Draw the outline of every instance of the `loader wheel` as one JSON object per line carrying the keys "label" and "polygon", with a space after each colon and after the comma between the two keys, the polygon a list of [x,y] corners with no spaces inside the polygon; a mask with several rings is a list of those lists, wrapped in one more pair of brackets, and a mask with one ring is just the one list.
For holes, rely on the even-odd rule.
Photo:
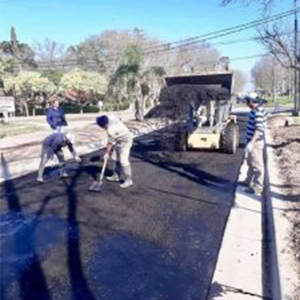
{"label": "loader wheel", "polygon": [[186,151],[187,147],[186,143],[187,143],[186,133],[185,130],[179,130],[175,135],[175,150],[178,151]]}
{"label": "loader wheel", "polygon": [[239,136],[238,127],[237,125],[233,123],[229,123],[224,130],[222,136],[222,143],[221,148],[224,152],[228,153],[233,154],[235,153],[238,146],[239,141],[238,143]]}

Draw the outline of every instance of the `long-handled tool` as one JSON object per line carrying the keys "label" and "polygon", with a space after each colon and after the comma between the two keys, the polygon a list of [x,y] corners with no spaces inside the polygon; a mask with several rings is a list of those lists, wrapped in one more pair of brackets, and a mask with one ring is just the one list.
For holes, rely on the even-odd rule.
{"label": "long-handled tool", "polygon": [[106,167],[108,160],[108,156],[106,159],[105,157],[103,164],[100,176],[99,181],[94,181],[90,187],[89,186],[89,191],[97,192],[101,192],[102,188],[103,180]]}

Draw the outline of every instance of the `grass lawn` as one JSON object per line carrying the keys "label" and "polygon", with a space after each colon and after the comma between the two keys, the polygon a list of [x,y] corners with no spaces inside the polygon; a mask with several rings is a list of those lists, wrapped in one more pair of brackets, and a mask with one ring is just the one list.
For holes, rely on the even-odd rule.
{"label": "grass lawn", "polygon": [[12,136],[30,133],[43,130],[45,129],[41,126],[36,126],[38,125],[20,123],[14,122],[15,123],[0,124],[0,139],[2,139],[7,136]]}
{"label": "grass lawn", "polygon": [[[294,106],[294,99],[287,96],[282,96],[284,97],[277,97],[276,102],[277,104],[281,106],[292,107]],[[268,105],[275,105],[274,99],[272,98],[266,98],[267,102],[268,100]]]}

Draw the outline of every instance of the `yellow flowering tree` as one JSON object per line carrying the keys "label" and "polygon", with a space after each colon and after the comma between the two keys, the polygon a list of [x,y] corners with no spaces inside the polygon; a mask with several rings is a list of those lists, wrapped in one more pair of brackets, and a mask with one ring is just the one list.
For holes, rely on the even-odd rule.
{"label": "yellow flowering tree", "polygon": [[63,76],[60,82],[60,90],[66,97],[75,101],[80,105],[81,109],[81,114],[83,111],[83,107],[88,104],[96,100],[100,100],[106,92],[108,84],[105,76],[99,73],[95,72],[90,72],[79,69],[74,69],[68,73]]}
{"label": "yellow flowering tree", "polygon": [[33,104],[33,112],[35,112],[35,106],[44,102],[56,91],[57,87],[50,81],[46,78],[42,77],[39,73],[35,72],[21,72],[16,76],[4,77],[3,82],[5,92],[14,96],[21,109],[24,108],[27,116],[29,115],[28,107],[28,103]]}

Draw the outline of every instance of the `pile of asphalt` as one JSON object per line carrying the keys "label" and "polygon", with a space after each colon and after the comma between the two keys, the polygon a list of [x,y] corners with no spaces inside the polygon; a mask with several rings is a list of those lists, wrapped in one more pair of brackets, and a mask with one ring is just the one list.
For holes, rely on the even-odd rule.
{"label": "pile of asphalt", "polygon": [[228,90],[224,88],[212,86],[182,84],[180,85],[175,85],[168,87],[164,87],[161,91],[159,99],[160,104],[152,109],[147,113],[146,118],[167,118],[173,120],[181,119],[185,119],[189,111],[191,105],[196,108],[200,106],[203,101],[216,100],[216,101],[230,98],[230,94]]}

